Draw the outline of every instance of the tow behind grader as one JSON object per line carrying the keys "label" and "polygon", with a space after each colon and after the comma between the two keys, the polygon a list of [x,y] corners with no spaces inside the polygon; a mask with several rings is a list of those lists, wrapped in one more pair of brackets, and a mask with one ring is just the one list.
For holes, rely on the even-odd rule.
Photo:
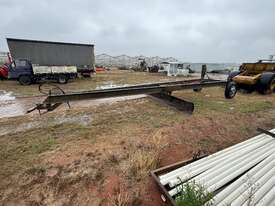
{"label": "tow behind grader", "polygon": [[239,71],[235,71],[230,73],[228,77],[228,79],[225,91],[225,97],[228,98],[233,98],[238,90],[242,89],[248,92],[257,91],[262,94],[269,94],[273,92],[275,92],[275,61],[273,60],[273,56],[268,60],[259,60],[258,62],[254,63],[244,63],[240,66]]}

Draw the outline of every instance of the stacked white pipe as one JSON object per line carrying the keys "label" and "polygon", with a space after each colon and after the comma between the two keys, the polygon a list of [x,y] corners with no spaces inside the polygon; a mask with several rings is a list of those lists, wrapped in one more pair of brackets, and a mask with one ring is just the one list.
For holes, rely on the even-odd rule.
{"label": "stacked white pipe", "polygon": [[[169,192],[170,196],[175,196],[179,192],[186,181],[193,181],[197,184],[201,185],[209,192],[216,194],[214,197],[214,201],[216,205],[247,205],[249,200],[252,205],[275,205],[275,138],[265,134],[261,134],[248,140],[230,147],[187,165],[160,176],[159,177],[161,184],[168,185],[172,188]],[[275,129],[269,131],[275,134]]]}

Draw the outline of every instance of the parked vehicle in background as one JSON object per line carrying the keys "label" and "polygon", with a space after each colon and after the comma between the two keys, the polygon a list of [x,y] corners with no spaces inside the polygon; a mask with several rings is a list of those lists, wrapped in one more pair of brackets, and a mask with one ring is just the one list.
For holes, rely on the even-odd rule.
{"label": "parked vehicle in background", "polygon": [[159,68],[158,72],[162,72],[167,74],[169,76],[187,76],[189,73],[189,69],[185,67],[185,65],[184,63],[176,62],[162,62],[160,65],[160,70]]}
{"label": "parked vehicle in background", "polygon": [[152,67],[148,67],[148,72],[152,73],[156,73],[159,72],[160,67],[158,66],[160,65],[153,65]]}
{"label": "parked vehicle in background", "polygon": [[250,92],[255,90],[262,94],[269,94],[273,92],[275,92],[275,62],[273,59],[274,55],[271,55],[270,59],[266,60],[259,60],[258,62],[254,63],[244,63],[240,66],[239,71],[235,71],[230,73],[228,77],[228,80],[227,85],[225,90],[225,94],[226,98],[230,98],[234,97],[238,89],[243,89],[249,92]]}
{"label": "parked vehicle in background", "polygon": [[84,77],[91,77],[94,72],[95,72],[95,69],[92,65],[92,67],[85,65],[81,66],[77,66],[77,73]]}
{"label": "parked vehicle in background", "polygon": [[8,79],[12,79],[16,80],[22,85],[29,85],[38,81],[49,80],[54,80],[58,82],[59,83],[63,84],[67,83],[69,79],[72,79],[77,77],[77,68],[74,66],[40,66],[32,65],[32,64],[29,60],[23,59],[18,59],[7,65],[8,69]]}
{"label": "parked vehicle in background", "polygon": [[0,67],[0,78],[1,80],[9,78],[8,77],[8,68],[5,64],[1,66]]}
{"label": "parked vehicle in background", "polygon": [[146,58],[138,58],[138,62],[139,60],[138,64],[134,65],[136,66],[131,67],[131,70],[138,72],[146,72],[148,69],[148,65],[145,59]]}
{"label": "parked vehicle in background", "polygon": [[107,69],[103,66],[96,66],[95,69],[96,72],[102,72],[106,70]]}
{"label": "parked vehicle in background", "polygon": [[1,52],[0,55],[0,80],[7,79],[8,77],[8,65],[11,64],[12,60],[12,59],[9,53],[7,52]]}
{"label": "parked vehicle in background", "polygon": [[8,60],[8,53],[6,52],[0,52],[0,65],[1,65],[7,62]]}
{"label": "parked vehicle in background", "polygon": [[7,38],[8,46],[13,59],[26,59],[30,61],[35,65],[52,66],[61,66],[68,65],[77,67],[77,72],[81,75],[85,77],[90,77],[93,72],[95,72],[94,44],[83,44],[75,43],[57,42],[33,40]]}

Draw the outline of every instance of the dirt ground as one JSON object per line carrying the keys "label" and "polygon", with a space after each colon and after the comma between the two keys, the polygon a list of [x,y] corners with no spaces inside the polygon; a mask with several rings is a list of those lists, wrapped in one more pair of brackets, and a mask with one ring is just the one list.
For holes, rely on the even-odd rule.
{"label": "dirt ground", "polygon": [[[70,80],[68,84],[59,85],[63,90],[67,92],[78,91],[85,91],[93,89],[97,89],[109,87],[122,86],[130,85],[135,84],[155,82],[162,81],[160,82],[179,80],[185,79],[185,77],[170,77],[163,75],[159,73],[154,73],[138,72],[121,70],[113,69],[114,70],[103,72],[99,72],[93,75],[92,78],[81,78]],[[22,86],[16,81],[0,81],[0,90],[10,91],[16,96],[22,97],[23,96],[36,96],[42,94],[38,90],[38,84],[27,86]]]}
{"label": "dirt ground", "polygon": [[[195,103],[195,110],[193,114],[189,115],[147,97],[94,105],[85,105],[68,109],[63,109],[42,115],[34,114],[4,118],[0,118],[0,205],[74,205],[111,206],[165,205],[161,200],[159,191],[149,175],[149,171],[153,169],[190,158],[199,151],[209,154],[249,138],[257,134],[256,127],[270,129],[275,127],[275,94],[263,96],[256,93],[248,94],[238,93],[236,97],[230,100],[224,99],[223,88],[216,87],[204,89],[197,94],[190,90],[175,92],[174,95]],[[67,91],[94,88],[100,85],[106,85],[108,81],[113,81],[114,85],[141,83],[153,81],[164,81],[173,79],[158,74],[134,73],[115,71],[98,75],[93,79],[80,80],[65,85]],[[36,95],[35,90],[38,86],[22,87],[13,82],[0,82],[0,90],[11,92],[17,96]]]}

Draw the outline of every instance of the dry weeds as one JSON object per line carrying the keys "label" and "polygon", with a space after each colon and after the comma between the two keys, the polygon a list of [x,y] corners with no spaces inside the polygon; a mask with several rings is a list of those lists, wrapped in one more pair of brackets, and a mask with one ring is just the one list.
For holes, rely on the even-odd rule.
{"label": "dry weeds", "polygon": [[108,202],[108,206],[130,206],[130,198],[129,194],[126,190],[126,189],[121,186],[119,186],[115,192],[114,190],[114,194],[110,195],[109,196]]}
{"label": "dry weeds", "polygon": [[129,173],[128,174],[130,178],[133,178],[137,180],[141,180],[148,176],[149,172],[154,169],[158,167],[160,162],[160,154],[161,150],[163,147],[163,142],[162,144],[164,138],[161,133],[161,130],[158,130],[152,137],[152,138],[148,140],[148,139],[142,143],[141,142],[136,145],[136,150],[130,155],[129,162],[129,170],[128,168]]}

